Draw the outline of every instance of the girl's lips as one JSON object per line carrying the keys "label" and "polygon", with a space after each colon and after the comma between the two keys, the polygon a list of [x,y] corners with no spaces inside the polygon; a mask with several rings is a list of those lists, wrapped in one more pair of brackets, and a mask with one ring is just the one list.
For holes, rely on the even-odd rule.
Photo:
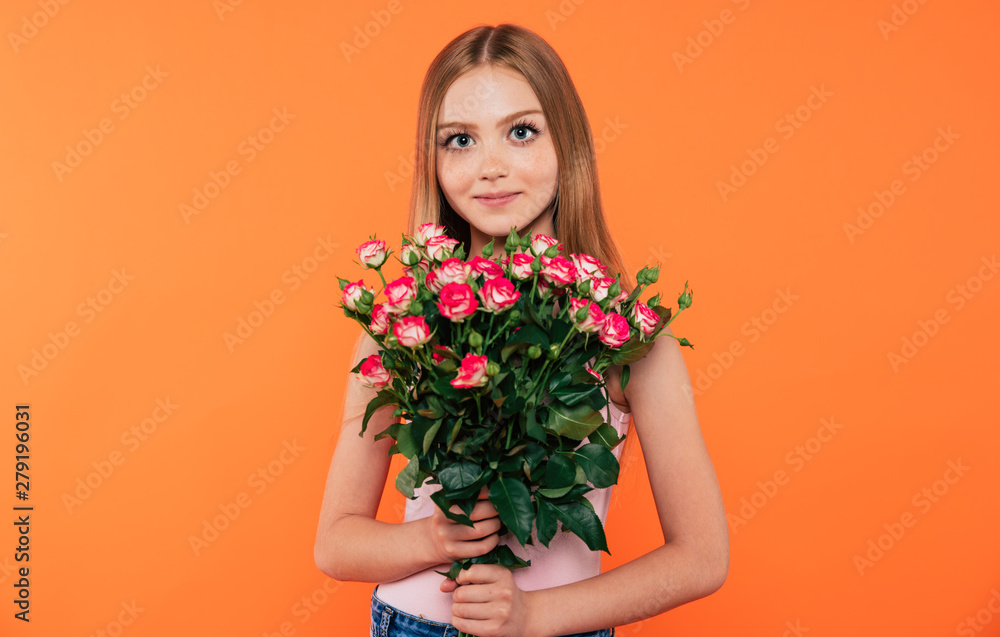
{"label": "girl's lips", "polygon": [[514,193],[501,197],[476,197],[476,200],[482,204],[489,207],[499,207],[511,202],[522,193]]}

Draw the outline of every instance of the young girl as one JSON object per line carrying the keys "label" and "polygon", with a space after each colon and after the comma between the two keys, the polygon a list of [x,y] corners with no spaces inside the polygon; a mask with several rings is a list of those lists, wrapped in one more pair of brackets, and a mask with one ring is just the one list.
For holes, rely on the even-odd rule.
{"label": "young girl", "polygon": [[[391,406],[375,413],[363,438],[358,436],[362,416],[375,391],[349,379],[344,420],[328,477],[315,546],[316,566],[335,579],[378,583],[372,595],[372,636],[450,636],[462,631],[478,636],[611,636],[615,626],[638,621],[715,592],[728,573],[728,529],[718,483],[699,428],[687,369],[676,340],[661,334],[648,356],[631,365],[630,381],[623,394],[615,366],[606,373],[613,425],[624,434],[630,417],[641,443],[664,540],[662,546],[626,564],[600,574],[600,555],[571,533],[558,533],[547,549],[537,543],[524,548],[508,535],[498,538],[499,517],[483,491],[472,515],[474,528],[451,522],[428,497],[433,485],[424,485],[408,503],[402,524],[374,520],[388,474],[390,439],[373,440],[391,421]],[[565,245],[564,254],[587,252],[609,266],[610,275],[621,274],[624,289],[632,286],[603,214],[597,180],[594,144],[583,106],[563,62],[543,39],[523,27],[505,24],[473,28],[446,45],[429,67],[420,95],[415,169],[408,234],[426,222],[442,225],[475,256],[493,237],[500,256],[509,230],[554,236]],[[447,569],[452,560],[483,555],[502,541],[533,565],[513,572],[496,565],[473,565],[451,582],[433,571]],[[604,522],[611,489],[596,489],[587,494]],[[362,334],[354,362],[377,352],[377,343]]]}

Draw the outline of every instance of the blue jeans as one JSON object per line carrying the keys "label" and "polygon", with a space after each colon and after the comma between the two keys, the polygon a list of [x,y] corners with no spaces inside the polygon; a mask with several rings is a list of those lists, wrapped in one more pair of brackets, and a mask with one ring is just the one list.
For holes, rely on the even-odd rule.
{"label": "blue jeans", "polygon": [[[406,613],[384,603],[376,596],[377,585],[372,595],[370,637],[456,637],[459,631],[450,624],[423,619]],[[566,637],[614,637],[614,629],[614,628],[563,636]]]}

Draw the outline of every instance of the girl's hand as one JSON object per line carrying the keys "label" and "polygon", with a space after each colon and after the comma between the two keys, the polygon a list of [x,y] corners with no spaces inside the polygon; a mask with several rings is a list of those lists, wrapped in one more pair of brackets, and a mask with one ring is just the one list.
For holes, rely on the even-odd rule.
{"label": "girl's hand", "polygon": [[535,623],[531,621],[530,592],[522,591],[515,585],[512,572],[503,566],[495,565],[475,564],[461,571],[456,580],[445,579],[439,588],[444,592],[453,591],[452,617],[451,622],[458,630],[479,637],[524,637],[532,634],[529,629]]}
{"label": "girl's hand", "polygon": [[[442,563],[484,555],[499,544],[498,532],[501,525],[497,510],[488,499],[488,492],[485,486],[479,493],[479,500],[469,516],[474,522],[474,526],[470,527],[451,521],[436,505],[430,519],[430,534],[434,552]],[[456,505],[450,509],[457,513],[462,512]]]}

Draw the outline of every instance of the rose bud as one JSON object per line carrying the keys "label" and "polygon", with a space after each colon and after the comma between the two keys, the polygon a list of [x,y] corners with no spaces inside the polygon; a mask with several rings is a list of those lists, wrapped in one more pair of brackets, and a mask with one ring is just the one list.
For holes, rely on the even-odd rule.
{"label": "rose bud", "polygon": [[363,302],[364,292],[373,293],[375,289],[365,288],[363,280],[347,284],[342,293],[342,302],[346,307],[355,312],[359,311],[358,304]]}
{"label": "rose bud", "polygon": [[515,289],[514,285],[507,279],[503,277],[493,279],[487,280],[483,286],[478,292],[478,296],[482,301],[484,309],[493,312],[501,312],[509,308],[515,304],[522,294]]}
{"label": "rose bud", "polygon": [[[571,319],[577,329],[582,332],[596,332],[600,330],[604,324],[605,320],[605,315],[597,303],[587,299],[579,299],[574,297],[570,297],[570,307],[569,311]],[[585,313],[582,319],[577,318],[581,310]]]}
{"label": "rose bud", "polygon": [[660,319],[660,316],[641,301],[637,301],[632,310],[629,316],[631,323],[640,331],[640,338],[644,341],[651,336],[656,326]]}
{"label": "rose bud", "polygon": [[541,260],[542,267],[540,273],[544,279],[555,286],[560,287],[574,283],[576,279],[576,271],[571,261],[561,256],[550,258],[542,255]]}
{"label": "rose bud", "polygon": [[587,362],[585,365],[585,370],[591,374],[596,379],[600,382],[603,382],[604,379],[602,374],[594,369]]}
{"label": "rose bud", "polygon": [[599,332],[599,339],[604,343],[612,347],[619,347],[629,339],[630,335],[630,327],[625,317],[615,312],[609,312],[606,316],[604,323]]}
{"label": "rose bud", "polygon": [[431,269],[426,275],[424,283],[428,289],[438,294],[445,283],[440,276],[440,269]]}
{"label": "rose bud", "polygon": [[533,254],[537,256],[545,253],[548,248],[556,245],[560,251],[562,247],[557,240],[549,236],[542,234],[536,234],[531,240],[530,246]]}
{"label": "rose bud", "polygon": [[362,384],[375,389],[379,389],[387,385],[390,379],[389,372],[384,368],[379,354],[373,354],[365,359],[360,366],[359,373],[355,375]]}
{"label": "rose bud", "polygon": [[371,315],[371,321],[369,328],[373,333],[383,335],[388,332],[389,324],[389,314],[384,304],[378,304],[373,307]]}
{"label": "rose bud", "polygon": [[385,241],[379,240],[369,240],[360,245],[356,250],[361,262],[368,268],[379,268],[388,258]]}
{"label": "rose bud", "polygon": [[415,266],[420,262],[423,256],[418,246],[411,244],[402,245],[400,260],[405,266]]}
{"label": "rose bud", "polygon": [[455,322],[461,322],[473,314],[479,305],[471,288],[468,284],[460,283],[448,283],[442,287],[440,294],[440,301],[436,303],[442,315]]}
{"label": "rose bud", "polygon": [[446,228],[432,223],[426,223],[419,226],[413,238],[414,243],[421,247],[425,246],[428,240],[434,237],[446,234]]}
{"label": "rose bud", "polygon": [[476,256],[469,261],[472,271],[477,275],[482,274],[487,281],[501,276],[504,274],[503,270],[497,262],[480,256]]}
{"label": "rose bud", "polygon": [[384,291],[387,301],[385,304],[387,311],[394,314],[398,314],[408,310],[412,301],[416,297],[417,289],[416,281],[411,277],[402,277],[389,283],[386,287]]}
{"label": "rose bud", "polygon": [[392,334],[396,337],[398,344],[406,347],[413,348],[418,347],[429,341],[431,336],[429,328],[423,316],[411,316],[398,319],[392,326]]}
{"label": "rose bud", "polygon": [[425,250],[429,258],[434,261],[440,262],[452,256],[453,251],[460,242],[445,235],[438,235],[428,239],[425,246]]}
{"label": "rose bud", "polygon": [[450,381],[453,386],[457,388],[470,388],[483,386],[488,382],[487,369],[487,356],[483,355],[475,355],[470,353],[463,358],[456,378]]}

